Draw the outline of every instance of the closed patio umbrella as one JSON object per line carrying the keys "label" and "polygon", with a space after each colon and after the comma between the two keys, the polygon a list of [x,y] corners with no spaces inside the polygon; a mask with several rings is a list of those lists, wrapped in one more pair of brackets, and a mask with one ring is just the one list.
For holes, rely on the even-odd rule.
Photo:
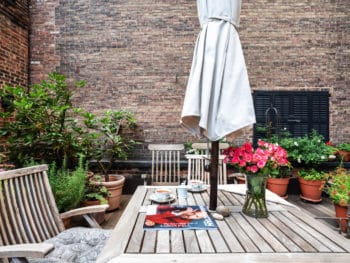
{"label": "closed patio umbrella", "polygon": [[232,136],[241,129],[255,123],[255,114],[245,62],[237,30],[239,23],[241,0],[197,0],[197,6],[201,29],[195,47],[192,65],[185,96],[181,118],[181,123],[194,135],[198,137],[207,137],[212,143],[210,177],[210,210],[216,210],[218,151],[218,141],[225,136]]}

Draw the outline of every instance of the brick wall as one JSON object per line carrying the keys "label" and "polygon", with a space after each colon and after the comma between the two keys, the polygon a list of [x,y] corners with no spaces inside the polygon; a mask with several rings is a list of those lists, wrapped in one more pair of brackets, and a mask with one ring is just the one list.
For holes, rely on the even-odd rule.
{"label": "brick wall", "polygon": [[0,88],[6,84],[11,85],[15,85],[28,86],[28,54],[29,42],[28,38],[29,32],[29,17],[28,0],[2,0],[0,3]]}
{"label": "brick wall", "polygon": [[[149,142],[182,142],[195,140],[179,124],[180,114],[192,57],[195,40],[200,29],[197,16],[196,0],[131,0],[127,1],[105,0],[87,1],[31,0],[31,45],[30,78],[32,83],[40,80],[48,72],[55,70],[66,75],[72,80],[83,79],[87,81],[86,89],[77,94],[76,102],[98,114],[104,110],[126,108],[136,113],[139,126],[135,138],[147,143],[140,146],[141,150]],[[348,126],[350,116],[349,83],[349,24],[350,0],[340,0],[288,1],[244,0],[242,4],[240,35],[248,69],[252,89],[327,89],[331,94],[330,136],[333,142],[350,141]],[[242,141],[251,134],[246,132]]]}

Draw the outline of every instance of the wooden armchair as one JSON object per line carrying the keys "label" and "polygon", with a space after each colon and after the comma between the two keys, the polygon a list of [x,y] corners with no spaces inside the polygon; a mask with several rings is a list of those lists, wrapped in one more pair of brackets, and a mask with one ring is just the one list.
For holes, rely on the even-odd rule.
{"label": "wooden armchair", "polygon": [[89,217],[86,213],[95,213],[105,211],[109,205],[92,206],[78,209],[59,214],[56,205],[49,183],[47,173],[47,165],[40,165],[31,167],[1,172],[0,173],[0,260],[6,262],[7,258],[11,258],[13,262],[94,262],[99,252],[110,235],[110,231],[106,230],[78,227],[65,230],[62,219],[76,215],[83,215],[92,226],[99,227],[93,217]]}
{"label": "wooden armchair", "polygon": [[180,184],[180,155],[184,148],[184,144],[150,144],[148,147],[152,154],[152,165],[151,176],[153,185],[176,185]]}
{"label": "wooden armchair", "polygon": [[[209,163],[210,160],[209,160],[207,155],[201,154],[189,154],[184,156],[188,159],[188,174],[187,178],[188,182],[191,180],[200,180],[204,182],[205,184],[209,185],[210,183],[210,173],[205,170],[205,165]],[[224,158],[224,155],[219,155],[218,170],[217,177],[218,175],[218,184],[227,184],[227,172],[226,163],[223,162]]]}
{"label": "wooden armchair", "polygon": [[[192,146],[193,149],[197,151],[198,154],[209,155],[211,154],[207,151],[211,148],[211,143],[193,143]],[[219,149],[220,155],[223,151],[223,150],[229,147],[229,144],[227,143],[219,143]],[[209,146],[209,149],[208,148]]]}

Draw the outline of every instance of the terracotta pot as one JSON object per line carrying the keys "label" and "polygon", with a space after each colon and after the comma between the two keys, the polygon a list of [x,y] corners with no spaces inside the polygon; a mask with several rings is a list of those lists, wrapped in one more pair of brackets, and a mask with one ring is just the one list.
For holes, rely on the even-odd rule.
{"label": "terracotta pot", "polygon": [[99,183],[103,185],[108,189],[109,193],[110,191],[110,196],[108,197],[108,201],[109,207],[106,211],[111,211],[120,208],[121,199],[123,187],[125,181],[125,177],[121,175],[115,175],[111,174],[110,176],[109,174],[109,182],[104,182],[104,178],[102,175],[102,182]]}
{"label": "terracotta pot", "polygon": [[71,218],[69,217],[70,218],[66,218],[62,219],[63,224],[65,229],[67,229],[71,227]]}
{"label": "terracotta pot", "polygon": [[244,176],[237,176],[236,179],[238,184],[245,184],[246,180],[246,177]]}
{"label": "terracotta pot", "polygon": [[287,192],[289,182],[290,178],[288,177],[284,178],[267,178],[267,188],[271,191],[282,197],[286,199],[288,197]]}
{"label": "terracotta pot", "polygon": [[338,153],[341,159],[345,162],[349,162],[350,160],[350,153],[349,151],[339,150]]}
{"label": "terracotta pot", "polygon": [[340,228],[342,232],[346,233],[347,231],[347,226],[348,222],[347,218],[348,212],[348,206],[341,206],[337,204],[334,204],[336,217],[338,218],[342,218],[340,220]]}
{"label": "terracotta pot", "polygon": [[[82,207],[97,205],[100,205],[101,204],[99,200],[84,200],[86,201],[82,201],[81,204]],[[95,213],[94,216],[95,220],[100,224],[104,221],[105,216],[105,212],[98,212],[100,213]]]}
{"label": "terracotta pot", "polygon": [[322,196],[322,189],[325,182],[326,181],[320,180],[306,180],[300,177],[298,178],[301,191],[301,195],[300,197],[304,200],[309,201],[314,203],[318,203],[322,201],[321,194]]}

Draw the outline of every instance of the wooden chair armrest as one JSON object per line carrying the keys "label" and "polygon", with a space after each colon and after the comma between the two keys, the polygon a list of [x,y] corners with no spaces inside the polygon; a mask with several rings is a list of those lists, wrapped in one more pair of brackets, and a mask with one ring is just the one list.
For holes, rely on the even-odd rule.
{"label": "wooden chair armrest", "polygon": [[61,219],[69,218],[73,216],[90,214],[93,213],[102,212],[106,211],[109,206],[109,205],[105,204],[107,205],[98,205],[83,207],[71,210],[60,214]]}
{"label": "wooden chair armrest", "polygon": [[29,243],[27,244],[10,245],[4,246],[0,246],[0,258],[15,258],[13,257],[20,258],[30,257],[37,258],[42,258],[46,255],[54,248],[54,244],[44,243]]}

